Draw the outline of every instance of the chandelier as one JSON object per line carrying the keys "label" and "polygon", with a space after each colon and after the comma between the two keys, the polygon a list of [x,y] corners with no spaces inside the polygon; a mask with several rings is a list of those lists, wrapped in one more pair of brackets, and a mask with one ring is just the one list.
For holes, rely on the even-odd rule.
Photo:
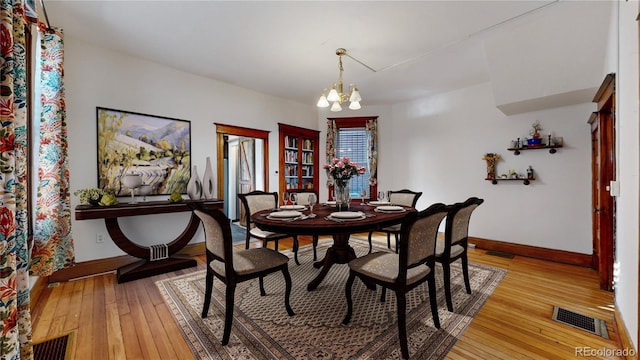
{"label": "chandelier", "polygon": [[327,96],[325,95],[326,89],[323,92],[317,103],[317,106],[322,108],[331,106],[330,110],[334,112],[342,111],[342,104],[349,100],[349,109],[353,110],[357,110],[361,108],[360,102],[362,99],[357,88],[354,84],[351,84],[348,94],[344,92],[344,86],[342,78],[343,71],[342,56],[346,55],[350,57],[344,48],[337,48],[336,53],[339,59],[339,75],[338,82],[334,83]]}

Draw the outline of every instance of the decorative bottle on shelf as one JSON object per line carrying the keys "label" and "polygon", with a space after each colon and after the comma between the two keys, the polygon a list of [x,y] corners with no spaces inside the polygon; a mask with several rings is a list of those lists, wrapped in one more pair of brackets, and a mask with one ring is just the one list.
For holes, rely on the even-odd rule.
{"label": "decorative bottle on shelf", "polygon": [[532,179],[534,178],[534,174],[533,170],[531,166],[529,166],[526,171],[527,175],[527,179]]}
{"label": "decorative bottle on shelf", "polygon": [[213,176],[212,172],[212,168],[210,160],[210,157],[206,157],[206,163],[205,172],[202,179],[203,197],[206,199],[213,199],[214,197]]}
{"label": "decorative bottle on shelf", "polygon": [[189,198],[193,200],[197,200],[201,199],[202,195],[202,183],[198,175],[197,170],[197,166],[194,165],[190,179],[187,186],[187,191]]}

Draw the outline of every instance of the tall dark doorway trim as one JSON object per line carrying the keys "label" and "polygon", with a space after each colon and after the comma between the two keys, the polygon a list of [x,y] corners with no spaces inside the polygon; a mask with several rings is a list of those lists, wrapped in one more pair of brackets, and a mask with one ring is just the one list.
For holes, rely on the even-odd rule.
{"label": "tall dark doorway trim", "polygon": [[225,193],[229,186],[226,176],[228,169],[229,150],[227,141],[230,135],[235,136],[258,139],[262,139],[263,149],[262,148],[263,162],[263,172],[262,176],[264,189],[269,189],[268,184],[268,176],[269,172],[268,163],[268,143],[269,131],[247,128],[224,124],[214,123],[216,127],[217,141],[217,198],[225,200],[225,209],[230,201],[237,201],[234,199],[226,199]]}
{"label": "tall dark doorway trim", "polygon": [[615,146],[615,74],[608,74],[593,100],[597,105],[597,111],[592,114],[589,121],[591,127],[592,149],[592,201],[593,213],[592,217],[593,245],[593,267],[599,272],[600,288],[611,292],[613,288],[613,269],[615,249],[615,224],[616,206],[614,192],[616,168]]}

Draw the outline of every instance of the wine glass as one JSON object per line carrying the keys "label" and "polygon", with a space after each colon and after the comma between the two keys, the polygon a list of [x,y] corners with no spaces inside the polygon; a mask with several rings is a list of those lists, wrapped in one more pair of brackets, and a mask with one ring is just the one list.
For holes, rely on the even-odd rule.
{"label": "wine glass", "polygon": [[294,206],[294,208],[297,203],[298,194],[296,193],[291,193],[290,196],[291,201]]}
{"label": "wine glass", "polygon": [[313,214],[313,208],[317,201],[317,197],[315,193],[311,193],[308,197],[308,202],[310,210],[310,214]]}
{"label": "wine glass", "polygon": [[384,191],[378,191],[377,195],[377,199],[379,202],[383,202],[386,196],[386,192]]}
{"label": "wine glass", "polygon": [[290,193],[285,191],[284,193],[283,191],[283,205],[287,205],[290,199]]}
{"label": "wine glass", "polygon": [[364,188],[360,190],[361,204],[362,205],[366,205],[365,200],[365,198],[367,194],[367,190]]}
{"label": "wine glass", "polygon": [[153,189],[151,185],[147,184],[142,184],[138,189],[138,194],[143,196],[143,202],[147,202],[146,197],[147,195],[151,194],[152,190]]}
{"label": "wine glass", "polygon": [[122,185],[131,190],[131,200],[130,204],[136,204],[136,202],[134,192],[136,188],[140,187],[141,184],[142,186],[142,176],[139,174],[130,173],[132,174],[126,174],[121,178]]}

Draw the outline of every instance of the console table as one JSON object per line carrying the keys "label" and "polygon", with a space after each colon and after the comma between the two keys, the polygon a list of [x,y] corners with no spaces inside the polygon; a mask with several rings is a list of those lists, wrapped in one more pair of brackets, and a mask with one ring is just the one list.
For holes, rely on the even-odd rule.
{"label": "console table", "polygon": [[126,253],[142,260],[120,267],[117,271],[117,281],[121,283],[180,269],[196,266],[196,260],[186,256],[174,255],[180,250],[192,239],[196,232],[200,221],[198,217],[192,213],[189,223],[183,232],[174,240],[166,244],[168,252],[168,258],[157,260],[151,260],[151,247],[140,246],[126,236],[122,231],[118,223],[118,218],[122,217],[192,211],[192,207],[203,208],[223,208],[223,200],[212,199],[210,200],[184,200],[178,203],[171,203],[167,201],[151,201],[132,204],[123,203],[112,206],[102,206],[78,205],[75,210],[75,220],[104,219],[108,233],[115,244]]}

